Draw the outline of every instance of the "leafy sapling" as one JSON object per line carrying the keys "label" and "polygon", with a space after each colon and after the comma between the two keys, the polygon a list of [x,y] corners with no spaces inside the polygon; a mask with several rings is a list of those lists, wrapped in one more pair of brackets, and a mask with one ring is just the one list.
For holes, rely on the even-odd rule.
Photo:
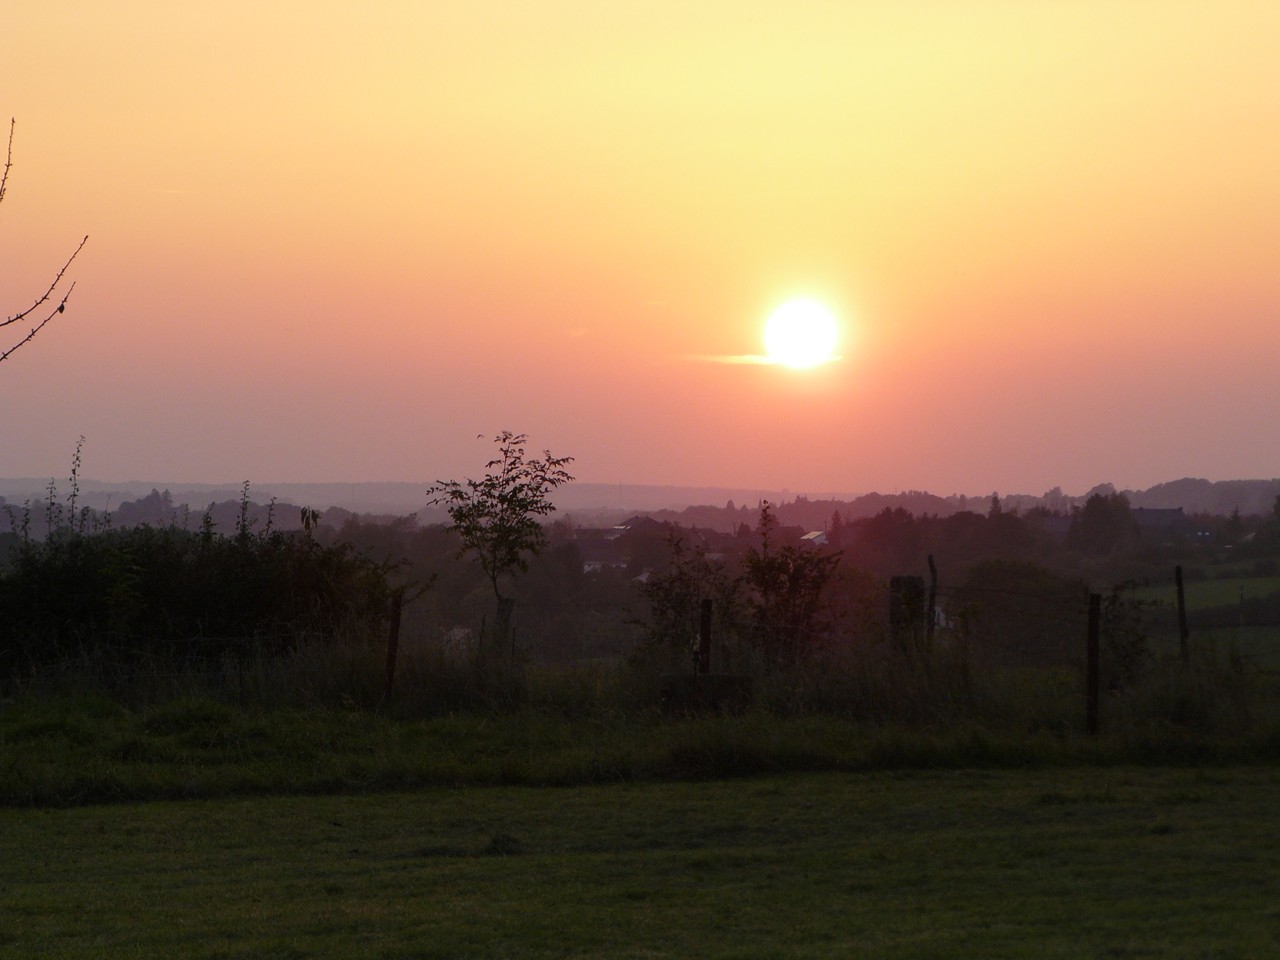
{"label": "leafy sapling", "polygon": [[546,450],[541,458],[526,456],[527,435],[504,430],[493,439],[499,453],[487,463],[485,476],[479,479],[436,481],[428,490],[429,504],[445,506],[451,519],[451,528],[461,537],[464,553],[472,553],[490,583],[498,606],[496,640],[503,645],[508,637],[514,600],[503,594],[502,581],[528,569],[528,559],[538,554],[547,543],[540,519],[555,511],[549,495],[558,487],[575,479],[565,470],[573,457],[554,457]]}

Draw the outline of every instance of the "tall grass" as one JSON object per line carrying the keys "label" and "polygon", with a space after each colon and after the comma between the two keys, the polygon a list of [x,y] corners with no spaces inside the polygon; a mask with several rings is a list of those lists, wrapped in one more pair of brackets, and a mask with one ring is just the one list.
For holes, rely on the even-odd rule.
{"label": "tall grass", "polygon": [[[9,682],[9,696],[105,696],[133,710],[176,700],[206,698],[238,707],[369,711],[406,721],[452,715],[505,716],[521,713],[592,722],[656,716],[661,710],[661,675],[691,669],[662,650],[641,649],[630,658],[574,664],[544,664],[472,650],[459,651],[430,636],[403,636],[390,692],[387,687],[385,628],[298,636],[285,648],[263,646],[225,652],[220,658],[176,659],[162,656],[119,658],[110,647],[89,647]],[[780,718],[823,716],[861,724],[932,729],[967,727],[1026,734],[1076,735],[1084,731],[1085,695],[1082,671],[1066,667],[1017,667],[977,657],[953,646],[906,655],[889,643],[864,642],[780,667],[738,658],[752,693],[748,702],[724,706],[723,713],[752,712]],[[1102,691],[1102,722],[1110,731],[1168,729],[1226,738],[1279,722],[1276,678],[1206,654],[1185,666],[1175,659],[1155,660],[1138,681]]]}
{"label": "tall grass", "polygon": [[[434,713],[423,718],[349,707],[247,706],[201,695],[132,708],[95,695],[24,697],[0,703],[0,805],[55,805],[276,793],[362,792],[430,785],[575,785],[629,781],[725,779],[788,772],[899,770],[946,768],[996,769],[1117,764],[1210,766],[1280,761],[1280,727],[1258,723],[1229,737],[1171,724],[1110,725],[1096,738],[1075,730],[1040,730],[971,721],[929,725],[864,721],[825,713],[781,715],[757,706],[735,715],[665,716],[652,707],[631,712],[608,712],[616,703],[609,695],[595,701],[586,681],[568,689],[561,678],[545,687],[526,675],[521,706],[503,702],[501,712]],[[592,712],[569,716],[566,703],[578,712],[592,706]]]}

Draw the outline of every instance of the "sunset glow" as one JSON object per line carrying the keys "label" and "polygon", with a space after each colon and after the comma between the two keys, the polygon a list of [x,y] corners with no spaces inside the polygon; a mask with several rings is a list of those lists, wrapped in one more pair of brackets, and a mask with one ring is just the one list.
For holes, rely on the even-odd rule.
{"label": "sunset glow", "polygon": [[[1280,403],[1280,177],[1280,4],[901,2],[551,2],[247,4],[17,2],[6,9],[0,40],[0,118],[17,117],[13,167],[0,214],[0,307],[9,315],[32,301],[85,233],[67,313],[0,370],[0,476],[62,477],[81,434],[86,476],[164,480],[423,480],[474,470],[475,438],[509,428],[574,458],[580,480],[848,491],[910,489],[974,493],[1146,485],[1190,475],[1216,479],[1280,476],[1273,420]],[[768,312],[800,290],[829,306],[840,327],[835,345],[762,346]]]}
{"label": "sunset glow", "polygon": [[804,369],[832,360],[839,332],[835,317],[829,309],[820,303],[807,299],[793,299],[785,302],[771,313],[765,325],[764,338],[767,356],[778,364],[799,369]]}

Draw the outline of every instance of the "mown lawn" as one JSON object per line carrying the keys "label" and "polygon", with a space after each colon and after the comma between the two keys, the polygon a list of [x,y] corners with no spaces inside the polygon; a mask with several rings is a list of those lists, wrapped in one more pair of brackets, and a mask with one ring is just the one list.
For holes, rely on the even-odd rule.
{"label": "mown lawn", "polygon": [[434,787],[394,794],[175,801],[61,809],[0,809],[0,957],[386,957],[815,957],[1260,958],[1280,955],[1280,770],[1271,765],[1209,770],[1134,768],[797,774],[752,780],[555,787]]}

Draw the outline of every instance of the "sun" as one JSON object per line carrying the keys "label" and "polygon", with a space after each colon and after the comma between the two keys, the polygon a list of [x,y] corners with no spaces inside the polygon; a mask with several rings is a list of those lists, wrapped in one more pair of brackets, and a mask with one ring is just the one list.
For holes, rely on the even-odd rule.
{"label": "sun", "polygon": [[834,351],[838,337],[838,326],[834,313],[823,304],[811,299],[798,298],[785,301],[771,313],[765,324],[764,339],[767,356],[771,362],[797,369],[809,368],[835,359]]}

